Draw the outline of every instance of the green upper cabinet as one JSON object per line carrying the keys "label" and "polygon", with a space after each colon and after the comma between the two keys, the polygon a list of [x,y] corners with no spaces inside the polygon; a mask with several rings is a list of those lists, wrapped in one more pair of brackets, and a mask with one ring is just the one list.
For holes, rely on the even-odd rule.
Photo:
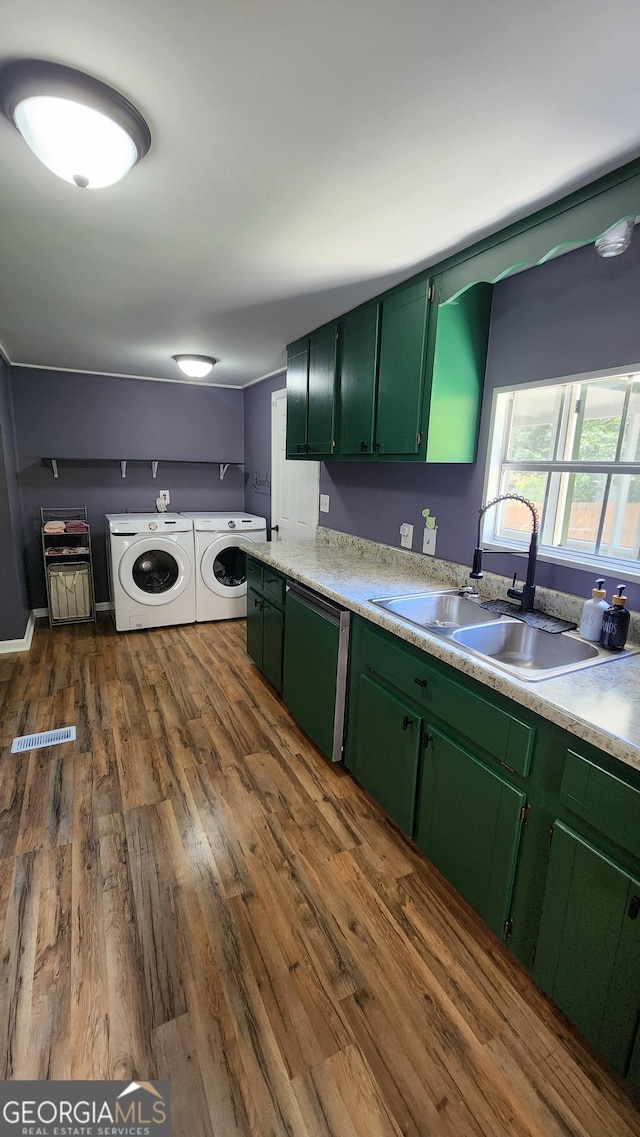
{"label": "green upper cabinet", "polygon": [[374,447],[376,372],[378,345],[379,304],[374,303],[364,306],[344,318],[341,329],[341,359],[339,393],[340,417],[339,454],[344,456],[371,455]]}
{"label": "green upper cabinet", "polygon": [[533,977],[620,1075],[634,1074],[634,1044],[640,1013],[640,882],[563,823],[555,822]]}
{"label": "green upper cabinet", "polygon": [[456,298],[438,306],[429,402],[428,423],[426,430],[426,460],[433,463],[470,462],[475,460],[489,333],[493,285],[482,282],[468,288]]}
{"label": "green upper cabinet", "polygon": [[290,344],[287,349],[287,426],[286,441],[287,457],[300,457],[306,455],[307,437],[309,346],[308,338]]}
{"label": "green upper cabinet", "polygon": [[313,458],[328,457],[333,453],[335,442],[335,402],[337,347],[337,330],[335,324],[330,324],[289,346],[287,350],[287,458]]}
{"label": "green upper cabinet", "polygon": [[429,304],[429,281],[423,281],[399,289],[381,300],[363,306],[345,317],[341,326],[341,361],[339,383],[339,409],[340,427],[337,457],[392,458],[417,457],[420,452]]}
{"label": "green upper cabinet", "polygon": [[420,280],[400,287],[346,315],[337,325],[329,325],[288,348],[287,403],[287,456],[385,461],[473,462],[475,458],[491,311],[492,286],[480,282],[436,309],[431,299],[442,283]]}
{"label": "green upper cabinet", "polygon": [[382,304],[375,433],[374,448],[380,456],[399,455],[419,455],[421,441],[429,304],[429,282],[424,281],[410,287],[406,287],[383,300]]}
{"label": "green upper cabinet", "polygon": [[308,408],[308,427],[307,431],[308,455],[312,457],[332,455],[335,443],[335,401],[337,346],[337,328],[332,324],[311,334],[309,345]]}

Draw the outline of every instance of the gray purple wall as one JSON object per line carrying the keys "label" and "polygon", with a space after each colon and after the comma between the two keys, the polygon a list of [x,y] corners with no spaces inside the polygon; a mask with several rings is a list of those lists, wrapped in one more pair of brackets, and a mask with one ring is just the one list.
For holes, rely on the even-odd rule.
{"label": "gray purple wall", "polygon": [[1,592],[0,615],[0,641],[18,639],[24,637],[29,614],[24,573],[21,504],[17,475],[17,466],[13,414],[8,368],[0,356],[0,584]]}
{"label": "gray purple wall", "polygon": [[[640,365],[640,234],[638,230],[629,252],[615,259],[601,259],[590,245],[501,282],[495,288],[477,462],[474,466],[442,465],[327,463],[321,467],[320,492],[330,495],[330,513],[321,517],[330,528],[398,546],[400,523],[414,524],[414,549],[421,550],[422,509],[428,507],[438,520],[437,556],[462,564],[469,564],[475,542],[478,509],[482,505],[490,410],[494,388],[515,383],[629,365]],[[594,573],[540,562],[537,582],[560,591],[590,595]],[[486,564],[493,571],[507,575],[523,568],[522,558],[495,555]],[[640,609],[640,585],[629,585],[630,608]]]}
{"label": "gray purple wall", "polygon": [[[10,375],[15,416],[29,602],[32,608],[46,607],[46,593],[40,547],[40,506],[59,507],[86,505],[92,527],[97,602],[108,601],[104,544],[104,513],[154,510],[159,488],[171,490],[171,511],[244,509],[243,469],[240,464],[244,455],[242,390],[236,390],[94,376],[13,367]],[[59,478],[55,480],[42,458],[59,458]],[[219,475],[219,462],[232,462],[222,481]],[[121,478],[120,459],[128,459],[126,479]],[[152,478],[151,459],[159,459],[157,479]]]}
{"label": "gray purple wall", "polygon": [[286,388],[286,372],[284,371],[244,390],[245,510],[250,513],[266,517],[269,524],[271,520],[271,398],[273,393]]}

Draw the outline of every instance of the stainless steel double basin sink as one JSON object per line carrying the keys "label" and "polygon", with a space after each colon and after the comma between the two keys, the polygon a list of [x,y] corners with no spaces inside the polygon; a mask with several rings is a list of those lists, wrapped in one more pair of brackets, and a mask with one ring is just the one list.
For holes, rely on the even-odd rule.
{"label": "stainless steel double basin sink", "polygon": [[532,627],[519,619],[494,613],[480,606],[480,598],[473,599],[454,590],[441,589],[410,596],[373,599],[372,603],[426,631],[444,637],[470,653],[523,680],[536,681],[569,673],[637,653],[640,648],[630,647],[621,652],[611,652],[594,643],[585,641],[575,632],[552,633]]}

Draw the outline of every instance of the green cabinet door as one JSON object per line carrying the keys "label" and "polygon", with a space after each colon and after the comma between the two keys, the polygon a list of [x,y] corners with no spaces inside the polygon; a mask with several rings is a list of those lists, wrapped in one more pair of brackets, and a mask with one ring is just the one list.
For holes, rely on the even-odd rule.
{"label": "green cabinet door", "polygon": [[640,1023],[639,1023],[634,1046],[632,1052],[627,1075],[627,1081],[638,1098],[640,1098]]}
{"label": "green cabinet door", "polygon": [[334,420],[337,347],[337,330],[335,325],[330,325],[311,335],[309,345],[308,404],[308,428],[306,453],[310,456],[330,456],[334,451]]}
{"label": "green cabinet door", "polygon": [[250,585],[247,590],[247,622],[246,626],[247,638],[247,652],[261,671],[263,664],[263,634],[262,630],[263,622],[262,611],[263,599]]}
{"label": "green cabinet door", "polygon": [[282,692],[283,654],[284,624],[284,613],[268,601],[263,598],[262,605],[262,672],[278,692]]}
{"label": "green cabinet door", "polygon": [[339,450],[341,455],[371,454],[373,450],[376,383],[376,369],[378,326],[378,303],[373,303],[358,309],[344,318],[342,329],[342,343],[340,389],[340,435]]}
{"label": "green cabinet door", "polygon": [[306,338],[290,345],[287,350],[287,377],[286,381],[287,399],[286,451],[288,458],[305,456],[307,443],[309,342]]}
{"label": "green cabinet door", "polygon": [[428,726],[428,743],[424,754],[422,783],[417,815],[415,841],[428,857],[497,935],[505,937],[505,926],[509,916],[522,824],[521,812],[526,803],[526,795],[434,727]]}
{"label": "green cabinet door", "polygon": [[287,592],[283,700],[295,720],[325,756],[331,760],[333,750],[338,658],[340,635],[340,626],[320,610],[300,601],[293,590]]}
{"label": "green cabinet door", "polygon": [[493,285],[482,282],[468,288],[458,296],[438,306],[435,333],[435,351],[432,369],[428,422],[425,427],[427,434],[426,461],[438,463],[452,462],[469,463],[475,460],[486,363],[493,290]]}
{"label": "green cabinet door", "polygon": [[[553,825],[553,837],[533,974],[535,979],[620,1075],[625,1076],[633,1059],[633,1049],[640,1016],[640,883],[588,842],[560,822]],[[630,1073],[639,1075],[633,1066]]]}
{"label": "green cabinet door", "polygon": [[413,708],[383,686],[364,674],[359,677],[357,693],[357,708],[355,722],[355,739],[349,748],[345,763],[360,783],[409,836],[413,834],[416,792],[421,744],[422,720]]}
{"label": "green cabinet door", "polygon": [[376,425],[375,430],[375,452],[381,455],[411,455],[419,452],[421,441],[420,435],[423,405],[427,333],[429,304],[429,281],[424,281],[403,289],[387,298],[382,302]]}

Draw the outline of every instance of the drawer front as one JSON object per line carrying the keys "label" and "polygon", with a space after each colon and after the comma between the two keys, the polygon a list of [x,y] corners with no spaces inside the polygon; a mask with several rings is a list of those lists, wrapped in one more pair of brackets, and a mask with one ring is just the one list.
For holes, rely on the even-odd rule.
{"label": "drawer front", "polygon": [[247,582],[249,587],[261,592],[263,588],[263,563],[258,561],[250,557],[247,557]]}
{"label": "drawer front", "polygon": [[274,570],[267,564],[263,564],[263,584],[262,584],[264,595],[270,599],[276,605],[283,607],[285,602],[285,577],[278,572]]}
{"label": "drawer front", "polygon": [[576,751],[567,749],[565,756],[565,761],[560,793],[560,799],[566,807],[634,856],[640,857],[640,791],[613,775],[595,765]]}
{"label": "drawer front", "polygon": [[451,725],[456,732],[478,745],[507,767],[525,776],[529,773],[535,737],[535,727],[521,720],[514,714],[494,705],[490,699],[469,691],[457,682],[442,675],[429,661],[428,656],[369,627],[364,632],[364,657],[366,667],[380,675],[439,718]]}

